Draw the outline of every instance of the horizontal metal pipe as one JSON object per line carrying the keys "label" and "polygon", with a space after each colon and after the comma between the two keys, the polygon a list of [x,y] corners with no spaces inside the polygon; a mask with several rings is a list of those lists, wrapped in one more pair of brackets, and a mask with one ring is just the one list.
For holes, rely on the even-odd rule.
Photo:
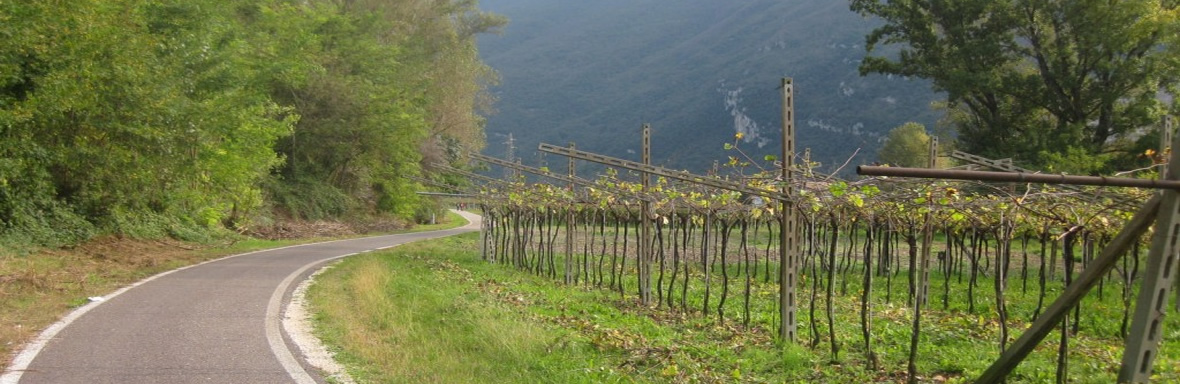
{"label": "horizontal metal pipe", "polygon": [[468,155],[474,159],[511,169],[517,170],[574,184],[580,185],[586,188],[597,188],[616,195],[625,195],[643,201],[652,201],[652,197],[619,188],[614,188],[598,184],[592,181],[573,176],[567,176],[547,171],[537,168],[511,162],[501,159],[472,152]]}
{"label": "horizontal metal pipe", "polygon": [[538,168],[532,167],[485,155],[473,152],[469,152],[469,156],[474,159],[501,166],[507,168],[521,171],[555,179],[565,182],[570,183],[593,187],[595,183],[591,181],[579,178],[558,174]]}
{"label": "horizontal metal pipe", "polygon": [[712,187],[722,189],[756,195],[784,201],[789,200],[786,196],[776,191],[771,191],[748,187],[744,185],[710,177],[692,174],[685,171],[676,171],[661,167],[644,164],[564,147],[560,147],[544,143],[540,143],[538,148],[540,152],[545,152],[598,163],[610,166],[648,173],[659,176]]}
{"label": "horizontal metal pipe", "polygon": [[476,194],[454,193],[437,192],[423,191],[419,191],[415,193],[417,194],[426,196],[447,197],[475,198],[481,197],[481,195]]}
{"label": "horizontal metal pipe", "polygon": [[906,177],[1001,182],[1036,183],[1075,185],[1106,186],[1167,189],[1180,190],[1180,181],[1170,180],[1156,180],[1095,176],[1081,176],[1050,174],[979,171],[894,167],[869,166],[857,166],[858,175],[873,176]]}

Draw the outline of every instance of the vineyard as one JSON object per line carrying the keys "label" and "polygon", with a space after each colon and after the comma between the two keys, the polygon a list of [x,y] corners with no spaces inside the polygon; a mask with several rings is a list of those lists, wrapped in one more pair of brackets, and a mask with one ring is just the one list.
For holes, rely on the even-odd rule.
{"label": "vineyard", "polygon": [[[923,365],[923,361],[948,359],[935,353],[943,345],[988,337],[996,347],[970,359],[996,360],[1086,271],[1102,273],[1078,305],[1065,306],[1052,336],[1041,342],[1034,358],[1054,360],[1055,372],[1030,372],[1010,367],[999,377],[1018,381],[1115,382],[1124,338],[1137,333],[1132,324],[1140,285],[1145,279],[1151,235],[1120,230],[1139,219],[1136,211],[1142,202],[1157,203],[1156,191],[1145,189],[876,177],[845,180],[815,172],[806,155],[783,162],[771,155],[756,160],[737,146],[737,140],[725,146],[735,154],[708,176],[666,175],[649,182],[649,168],[600,156],[599,163],[621,163],[590,180],[574,176],[573,158],[588,158],[585,152],[542,145],[542,150],[570,156],[570,170],[566,176],[473,153],[473,160],[503,166],[517,173],[502,180],[467,174],[484,182],[477,198],[485,217],[480,249],[484,260],[575,285],[607,290],[651,308],[780,336],[778,340],[824,351],[831,363],[889,372],[905,372],[906,381],[927,374],[967,375],[953,364]],[[1175,349],[1180,323],[1173,319],[1151,331],[1164,340],[1154,360],[1154,379],[1180,380],[1180,350]],[[1128,251],[1108,269],[1095,265],[1107,247],[1125,237]],[[909,329],[908,345],[882,344],[878,329]],[[953,156],[1000,169],[999,164],[960,153]],[[558,183],[530,182],[520,171],[555,179]],[[784,162],[791,170],[789,194],[781,176]],[[1135,175],[1152,178],[1164,161]],[[920,372],[922,367],[937,366],[938,372]]]}

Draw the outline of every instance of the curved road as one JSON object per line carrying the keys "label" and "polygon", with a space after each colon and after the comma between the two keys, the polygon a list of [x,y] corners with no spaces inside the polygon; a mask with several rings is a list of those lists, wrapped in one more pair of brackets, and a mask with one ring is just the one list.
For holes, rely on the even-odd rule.
{"label": "curved road", "polygon": [[18,356],[0,379],[0,384],[38,383],[324,383],[317,371],[306,364],[281,327],[283,309],[297,283],[327,261],[358,253],[386,248],[413,241],[452,235],[479,229],[479,216],[460,211],[471,223],[465,227],[442,231],[382,236],[281,248],[228,257],[158,275],[107,296],[105,300],[82,307],[46,330]]}

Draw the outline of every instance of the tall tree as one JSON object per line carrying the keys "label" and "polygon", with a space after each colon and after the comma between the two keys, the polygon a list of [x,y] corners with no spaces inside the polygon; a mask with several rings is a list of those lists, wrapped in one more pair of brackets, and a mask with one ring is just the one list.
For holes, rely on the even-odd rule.
{"label": "tall tree", "polygon": [[887,164],[904,167],[928,167],[930,137],[921,123],[908,122],[891,130],[888,135],[884,144],[878,153],[878,160]]}
{"label": "tall tree", "polygon": [[1163,109],[1156,93],[1174,83],[1175,53],[1168,47],[1177,29],[1176,2],[1159,0],[1108,1],[1026,0],[906,0],[900,1],[852,0],[852,11],[881,18],[885,23],[865,37],[870,55],[884,46],[897,46],[897,53],[867,57],[861,66],[862,74],[877,73],[922,77],[932,80],[936,89],[946,92],[951,106],[965,113],[959,121],[959,147],[971,152],[1018,157],[1020,161],[1076,172],[1097,172],[1114,160],[1134,156],[1128,138],[1138,129],[1156,122]]}
{"label": "tall tree", "polygon": [[472,36],[503,24],[503,19],[479,11],[474,0],[312,0],[83,0],[75,1],[0,1],[0,243],[20,232],[33,243],[54,244],[77,241],[101,231],[161,236],[181,227],[239,226],[261,207],[271,206],[304,216],[391,213],[408,217],[421,203],[413,192],[424,153],[439,148],[423,144],[435,136],[473,148],[482,144],[479,108],[484,82],[494,74],[477,59]]}
{"label": "tall tree", "polygon": [[[308,14],[310,39],[292,31],[290,38],[304,51],[317,69],[298,81],[277,82],[272,95],[283,104],[292,106],[301,119],[292,135],[281,142],[277,149],[289,159],[281,173],[283,180],[272,192],[284,205],[300,216],[338,215],[353,210],[373,210],[405,215],[412,214],[418,202],[412,177],[421,174],[422,162],[454,161],[438,154],[460,146],[479,148],[483,143],[482,122],[477,113],[484,90],[481,81],[494,74],[479,61],[474,46],[474,35],[501,25],[503,19],[477,11],[474,0],[410,0],[386,1],[358,0],[345,2],[318,1],[299,8]],[[302,193],[310,189],[321,193]]]}
{"label": "tall tree", "polygon": [[142,221],[145,216],[159,215],[204,225],[213,225],[262,204],[257,183],[278,160],[269,145],[289,128],[289,122],[277,117],[280,108],[243,81],[250,74],[234,60],[244,49],[211,0],[197,2],[114,0],[98,1],[22,3],[3,9],[4,17],[18,22],[0,27],[1,33],[11,38],[3,56],[10,65],[0,68],[6,83],[1,109],[12,118],[5,125],[4,148],[18,166],[0,171],[21,177],[21,185],[4,185],[5,193],[20,196],[2,219],[12,225],[44,212],[72,211],[89,222],[125,230],[122,224]]}

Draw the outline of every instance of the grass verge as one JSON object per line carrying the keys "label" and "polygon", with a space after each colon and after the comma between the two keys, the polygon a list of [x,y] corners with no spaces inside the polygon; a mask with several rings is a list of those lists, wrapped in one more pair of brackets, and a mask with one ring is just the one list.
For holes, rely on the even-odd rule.
{"label": "grass verge", "polygon": [[320,276],[308,293],[315,314],[317,335],[338,352],[337,357],[360,382],[501,383],[529,382],[544,383],[662,382],[674,381],[727,382],[742,380],[747,369],[768,367],[775,372],[807,372],[807,353],[796,347],[778,347],[765,331],[752,331],[645,310],[618,300],[614,295],[599,290],[560,286],[545,278],[523,274],[478,260],[469,250],[476,248],[478,234],[469,234],[405,245],[388,251],[350,257]]}
{"label": "grass verge", "polygon": [[[338,353],[338,357],[361,382],[572,382],[905,382],[911,315],[905,303],[904,282],[894,281],[892,301],[879,296],[888,287],[883,280],[874,283],[873,344],[883,368],[868,369],[860,338],[856,293],[835,297],[837,335],[841,349],[839,357],[830,355],[827,321],[819,323],[816,344],[808,346],[785,345],[774,340],[773,319],[762,316],[774,308],[757,310],[749,328],[742,326],[737,308],[727,305],[728,321],[722,322],[697,310],[682,311],[638,306],[633,295],[580,286],[563,286],[559,281],[479,260],[477,234],[472,234],[406,245],[385,252],[353,256],[321,276],[310,292],[319,336]],[[969,382],[998,356],[998,324],[982,306],[976,314],[955,306],[965,300],[964,291],[951,290],[951,308],[943,309],[936,296],[924,313],[919,357],[920,383]],[[1117,300],[1109,291],[1105,298],[1087,298],[1082,325],[1083,332],[1071,338],[1070,382],[1087,383],[1111,382],[1121,349],[1121,339],[1111,334],[1118,325],[1118,312]],[[1050,336],[1011,377],[1011,382],[1049,382],[1054,381],[1056,334]],[[1011,341],[1029,324],[1022,318],[1036,298],[1012,288]],[[1177,376],[1172,349],[1165,347],[1163,361],[1156,367],[1158,382],[1173,382]],[[764,305],[773,305],[773,286],[757,284],[754,293]],[[800,307],[800,342],[805,345],[813,332],[806,329],[807,307]],[[1167,340],[1175,340],[1177,327],[1171,327]],[[688,308],[701,307],[694,295]]]}

